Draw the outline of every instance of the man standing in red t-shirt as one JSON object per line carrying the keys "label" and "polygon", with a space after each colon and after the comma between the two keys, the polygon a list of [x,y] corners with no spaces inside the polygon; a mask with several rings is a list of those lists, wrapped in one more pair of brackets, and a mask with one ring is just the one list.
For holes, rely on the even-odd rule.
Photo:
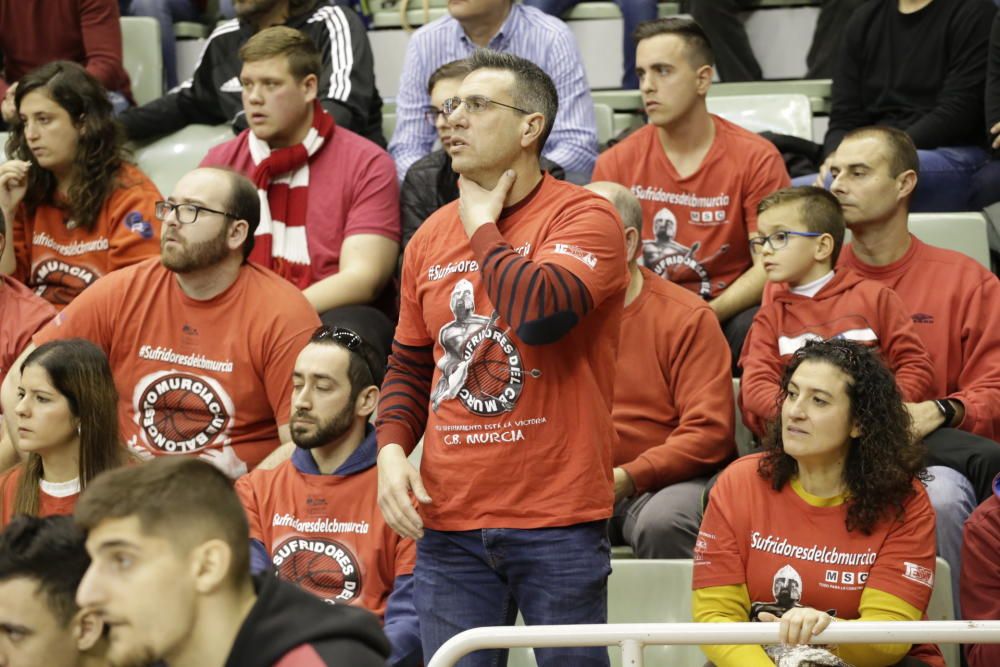
{"label": "man standing in red t-shirt", "polygon": [[[606,527],[613,503],[612,452],[617,440],[611,415],[616,353],[627,277],[623,231],[612,206],[601,197],[542,173],[538,157],[552,126],[558,102],[554,83],[534,64],[516,56],[483,50],[470,57],[471,72],[443,108],[453,129],[450,153],[460,180],[460,198],[435,212],[413,236],[404,258],[400,317],[381,400],[377,427],[380,508],[391,526],[402,535],[418,539],[414,598],[420,621],[424,657],[429,660],[446,640],[465,629],[514,622],[519,607],[528,624],[606,623],[609,556]],[[539,649],[539,664],[609,665],[606,648]],[[505,651],[480,651],[462,663],[492,666],[505,658]],[[405,458],[423,435],[424,451],[419,473]],[[409,492],[420,502],[415,510]]]}
{"label": "man standing in red t-shirt", "polygon": [[275,271],[300,288],[326,323],[337,324],[349,317],[350,325],[387,353],[391,342],[396,300],[391,278],[397,264],[400,236],[400,210],[395,165],[387,152],[369,140],[339,125],[317,100],[318,80],[322,70],[321,54],[308,35],[288,26],[275,26],[256,33],[240,48],[243,109],[249,125],[239,136],[210,150],[202,162],[203,166],[228,166],[245,174],[256,184],[262,200],[262,219],[251,260]]}
{"label": "man standing in red t-shirt", "polygon": [[691,19],[667,18],[642,23],[636,31],[637,50],[636,65],[648,124],[598,157],[593,179],[614,181],[630,188],[642,204],[644,223],[642,262],[646,268],[695,292],[709,303],[722,325],[732,351],[734,367],[766,281],[763,270],[754,264],[748,248],[748,237],[756,231],[756,207],[763,197],[790,184],[781,156],[770,142],[707,111],[706,98],[713,77],[714,57],[710,43],[702,28]]}

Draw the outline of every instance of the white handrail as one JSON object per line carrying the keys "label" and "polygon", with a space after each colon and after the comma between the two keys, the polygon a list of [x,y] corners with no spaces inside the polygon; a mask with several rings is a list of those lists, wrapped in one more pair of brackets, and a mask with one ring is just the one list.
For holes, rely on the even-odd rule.
{"label": "white handrail", "polygon": [[[621,645],[623,650],[623,663],[632,667],[642,667],[642,646],[668,644],[684,645],[715,644],[777,644],[779,623],[644,623],[635,624],[526,626],[484,627],[465,631],[449,639],[434,655],[427,667],[452,667],[462,657],[476,650],[521,647],[572,647]],[[811,641],[817,644],[876,643],[1000,643],[1000,621],[909,621],[905,622],[852,622],[834,623]]]}

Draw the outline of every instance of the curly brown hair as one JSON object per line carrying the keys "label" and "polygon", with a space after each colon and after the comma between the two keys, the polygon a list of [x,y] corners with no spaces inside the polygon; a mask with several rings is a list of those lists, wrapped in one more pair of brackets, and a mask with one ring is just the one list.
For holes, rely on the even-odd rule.
{"label": "curly brown hair", "polygon": [[892,373],[885,365],[875,350],[847,340],[811,341],[795,353],[784,372],[778,399],[778,417],[770,423],[764,440],[765,456],[761,458],[758,469],[759,475],[770,481],[773,489],[779,490],[798,473],[798,462],[783,450],[780,406],[786,398],[790,379],[797,368],[805,361],[821,361],[836,367],[848,376],[847,392],[850,402],[852,418],[857,421],[862,435],[852,439],[844,469],[844,481],[848,491],[846,526],[848,531],[857,530],[869,535],[882,519],[901,517],[904,503],[914,492],[912,482],[915,477],[925,481],[930,479],[925,470],[923,443],[914,443],[910,431],[911,421]]}
{"label": "curly brown hair", "polygon": [[35,168],[29,169],[27,190],[23,202],[29,217],[43,204],[57,206],[64,209],[76,225],[90,231],[93,227],[106,200],[119,185],[117,174],[127,156],[122,128],[113,117],[112,106],[102,85],[80,65],[67,61],[55,61],[33,70],[19,81],[15,96],[15,104],[19,111],[23,99],[31,92],[42,90],[66,111],[76,124],[80,132],[75,160],[76,170],[67,191],[66,202],[56,201],[57,180],[52,172],[39,166],[25,139],[23,123],[18,119],[12,127],[6,147],[8,157],[31,162]]}

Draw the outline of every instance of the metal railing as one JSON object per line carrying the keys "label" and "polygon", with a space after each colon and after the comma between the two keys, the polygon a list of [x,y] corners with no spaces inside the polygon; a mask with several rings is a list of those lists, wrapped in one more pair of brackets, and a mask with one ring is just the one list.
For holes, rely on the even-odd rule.
{"label": "metal railing", "polygon": [[[773,644],[778,642],[778,623],[643,623],[635,624],[527,626],[487,627],[467,630],[449,639],[434,655],[427,667],[452,667],[460,658],[476,650],[523,647],[570,647],[621,646],[623,666],[643,667],[643,646],[653,645],[746,644]],[[1000,620],[993,621],[835,622],[811,641],[816,644],[877,643],[1000,643]]]}

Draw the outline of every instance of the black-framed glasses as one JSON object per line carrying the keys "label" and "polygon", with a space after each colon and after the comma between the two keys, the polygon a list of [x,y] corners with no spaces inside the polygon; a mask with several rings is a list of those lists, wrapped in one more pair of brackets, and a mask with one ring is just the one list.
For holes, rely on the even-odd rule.
{"label": "black-framed glasses", "polygon": [[193,224],[198,218],[199,213],[203,211],[205,212],[217,214],[233,219],[237,219],[240,217],[228,212],[221,211],[198,205],[189,203],[176,204],[168,201],[159,201],[155,203],[155,208],[154,212],[157,219],[161,221],[165,221],[172,211],[175,213],[177,221],[182,224]]}
{"label": "black-framed glasses", "polygon": [[361,336],[352,330],[342,327],[333,327],[326,325],[321,325],[314,332],[309,342],[320,342],[326,340],[332,340],[338,343],[344,347],[349,351],[356,354],[364,364],[368,371],[374,385],[376,381],[376,375],[374,370],[369,363],[365,354],[363,354],[361,348],[364,342]]}
{"label": "black-framed glasses", "polygon": [[464,98],[458,97],[454,97],[447,99],[442,103],[441,112],[448,116],[455,112],[459,107],[464,104],[468,112],[475,114],[485,111],[491,104],[511,109],[519,112],[523,114],[530,114],[531,112],[512,105],[502,103],[481,95],[471,95]]}
{"label": "black-framed glasses", "polygon": [[424,109],[423,114],[427,122],[433,126],[436,126],[437,121],[440,117],[447,118],[447,115],[443,109],[430,105]]}
{"label": "black-framed glasses", "polygon": [[822,236],[822,233],[814,232],[807,232],[789,231],[782,230],[773,233],[767,236],[759,236],[749,240],[749,244],[752,255],[762,253],[765,243],[770,246],[772,250],[776,251],[781,249],[788,245],[790,237],[794,236],[807,237],[817,237]]}

